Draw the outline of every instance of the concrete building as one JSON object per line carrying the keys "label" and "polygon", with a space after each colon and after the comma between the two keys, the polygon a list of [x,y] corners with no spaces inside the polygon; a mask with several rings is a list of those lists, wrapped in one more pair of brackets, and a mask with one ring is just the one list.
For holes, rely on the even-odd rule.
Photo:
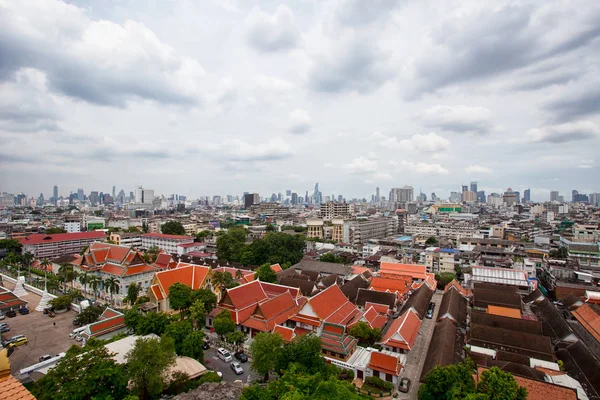
{"label": "concrete building", "polygon": [[390,201],[393,203],[405,203],[412,202],[414,198],[414,191],[412,186],[406,185],[400,188],[392,188],[390,192]]}
{"label": "concrete building", "polygon": [[503,203],[507,205],[507,206],[511,206],[514,205],[518,203],[518,195],[510,188],[509,187],[505,193],[504,192],[503,199]]}
{"label": "concrete building", "polygon": [[348,218],[354,215],[354,204],[342,203],[334,202],[330,201],[330,202],[320,204],[319,216],[325,220],[329,221],[334,218]]}
{"label": "concrete building", "polygon": [[260,204],[260,197],[258,193],[246,193],[244,196],[244,208],[249,210],[251,206],[256,204]]}
{"label": "concrete building", "polygon": [[354,245],[366,242],[371,239],[380,239],[394,234],[397,229],[395,230],[398,221],[391,218],[379,218],[370,220],[354,222],[350,227],[349,242]]}
{"label": "concrete building", "polygon": [[96,241],[106,241],[106,235],[100,231],[95,231],[91,232],[68,233],[58,234],[36,234],[20,239],[20,241],[23,246],[23,252],[30,252],[37,258],[53,258],[65,255],[70,255],[78,253],[85,247],[90,245]]}
{"label": "concrete building", "polygon": [[322,239],[324,236],[324,224],[323,220],[317,219],[310,219],[312,220],[307,220],[307,238],[315,238]]}
{"label": "concrete building", "polygon": [[462,192],[462,201],[464,202],[471,203],[475,203],[477,200],[477,196],[476,192],[467,190],[469,191]]}
{"label": "concrete building", "polygon": [[111,233],[109,238],[113,242],[118,245],[137,248],[141,248],[142,244],[141,233]]}
{"label": "concrete building", "polygon": [[560,197],[559,192],[557,191],[551,191],[550,194],[550,200],[551,202],[555,201],[558,202]]}
{"label": "concrete building", "polygon": [[77,221],[78,222],[72,221],[74,222],[65,222],[63,226],[64,230],[68,233],[74,233],[81,232],[81,223]]}
{"label": "concrete building", "polygon": [[178,253],[178,246],[182,244],[194,243],[194,236],[171,235],[155,233],[148,233],[141,236],[141,249],[148,249],[155,246],[171,254],[175,254]]}

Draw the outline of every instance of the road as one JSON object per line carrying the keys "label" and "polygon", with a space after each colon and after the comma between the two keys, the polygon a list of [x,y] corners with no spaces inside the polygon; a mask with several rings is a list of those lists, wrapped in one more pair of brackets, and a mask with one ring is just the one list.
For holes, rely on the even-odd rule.
{"label": "road", "polygon": [[424,363],[432,336],[435,324],[437,318],[442,297],[442,293],[436,291],[433,296],[432,301],[436,304],[434,314],[432,319],[424,318],[423,322],[413,349],[409,352],[406,364],[402,372],[401,377],[408,377],[411,381],[411,388],[408,394],[399,393],[399,399],[406,399],[417,400],[417,395],[420,384],[419,382]]}
{"label": "road", "polygon": [[[230,366],[230,364],[223,361],[217,357],[216,347],[212,347],[204,352],[204,365],[208,368],[213,370],[222,372],[223,376],[223,381],[232,382],[236,380],[240,380],[247,383],[250,375],[250,380],[254,380],[256,378],[256,374],[250,370],[251,360],[245,363],[240,363],[245,372],[240,375],[236,375]],[[236,358],[232,359],[239,362]]]}

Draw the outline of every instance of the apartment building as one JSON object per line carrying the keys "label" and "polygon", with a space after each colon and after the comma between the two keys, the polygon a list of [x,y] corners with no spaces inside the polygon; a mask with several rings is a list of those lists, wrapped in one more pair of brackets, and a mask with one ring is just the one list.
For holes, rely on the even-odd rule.
{"label": "apartment building", "polygon": [[405,233],[412,235],[437,236],[442,237],[451,237],[453,238],[457,236],[466,237],[475,237],[479,235],[478,229],[474,225],[465,223],[446,224],[438,223],[425,223],[419,222],[417,223],[412,223],[405,226]]}
{"label": "apartment building", "polygon": [[110,233],[110,240],[118,245],[139,248],[141,248],[142,244],[141,235],[143,234],[139,233]]}
{"label": "apartment building", "polygon": [[325,220],[328,221],[334,218],[344,217],[348,218],[354,216],[354,206],[353,204],[333,202],[328,202],[326,203],[322,203],[320,206],[319,216]]}
{"label": "apartment building", "polygon": [[319,219],[313,219],[311,220],[307,220],[307,238],[315,238],[322,239],[324,236],[324,224],[323,220]]}
{"label": "apartment building", "polygon": [[83,249],[96,241],[106,241],[106,235],[101,231],[93,231],[91,232],[68,233],[58,234],[36,234],[20,239],[20,241],[23,246],[23,252],[30,252],[37,258],[53,258],[65,255],[70,255],[78,253]]}
{"label": "apartment building", "polygon": [[65,222],[63,225],[64,230],[68,233],[77,233],[81,231],[81,224],[78,220],[77,222]]}
{"label": "apartment building", "polygon": [[156,233],[149,233],[141,235],[141,249],[148,249],[155,246],[169,253],[173,254],[178,253],[178,246],[182,244],[194,243],[194,237],[192,236],[172,235]]}
{"label": "apartment building", "polygon": [[350,226],[350,233],[349,242],[354,245],[366,242],[371,239],[380,239],[394,234],[397,227],[397,220],[390,218],[381,218],[377,219],[361,221],[357,221]]}

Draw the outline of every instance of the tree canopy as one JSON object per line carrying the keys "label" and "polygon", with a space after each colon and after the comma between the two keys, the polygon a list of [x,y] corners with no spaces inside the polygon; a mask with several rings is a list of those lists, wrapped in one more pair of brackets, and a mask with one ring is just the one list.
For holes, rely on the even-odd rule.
{"label": "tree canopy", "polygon": [[208,312],[212,311],[216,306],[217,302],[217,298],[215,294],[209,289],[200,288],[202,289],[193,290],[192,295],[192,302],[200,301],[203,303],[206,310]]}
{"label": "tree canopy", "polygon": [[192,289],[188,286],[179,282],[177,282],[169,287],[169,303],[172,309],[180,310],[181,317],[183,318],[183,310],[188,309],[192,302]]}
{"label": "tree canopy", "polygon": [[20,253],[22,248],[22,244],[18,240],[14,239],[0,239],[0,249],[5,249],[7,252],[12,253]]}
{"label": "tree canopy", "polygon": [[154,398],[162,393],[164,386],[164,376],[166,371],[175,361],[175,353],[173,340],[166,336],[161,339],[138,339],[133,349],[126,355],[127,365],[127,376],[131,381],[133,392],[137,394],[140,400],[144,400]]}
{"label": "tree canopy", "polygon": [[187,356],[195,359],[201,363],[203,363],[204,359],[202,346],[204,342],[204,334],[200,331],[193,331],[184,338],[180,348],[179,354],[183,356]]}
{"label": "tree canopy", "polygon": [[191,322],[188,320],[183,321],[179,321],[170,323],[165,329],[163,337],[168,336],[172,338],[174,342],[175,346],[175,350],[177,354],[181,354],[181,352],[184,340],[187,337],[191,334],[193,330]]}
{"label": "tree canopy", "polygon": [[319,259],[319,261],[325,262],[338,263],[342,264],[346,263],[346,262],[345,258],[338,255],[330,254],[332,253],[326,253],[328,254],[323,254]]}
{"label": "tree canopy", "polygon": [[434,237],[430,237],[426,240],[425,244],[428,246],[433,246],[437,244],[438,242],[438,240]]}
{"label": "tree canopy", "polygon": [[270,231],[264,237],[246,245],[246,232],[245,228],[238,227],[230,228],[227,233],[220,235],[217,239],[217,255],[220,260],[226,260],[234,262],[241,262],[247,265],[261,265],[265,263],[273,264],[278,263],[283,264],[287,262],[295,264],[301,260],[304,254],[305,244],[305,237],[302,235],[290,235],[280,232]]}
{"label": "tree canopy", "polygon": [[457,277],[456,276],[456,275],[452,273],[444,272],[442,273],[435,276],[435,277],[437,281],[437,288],[441,290],[443,290],[447,284],[448,284]]}
{"label": "tree canopy", "polygon": [[116,363],[106,348],[102,346],[81,353],[81,349],[67,352],[66,356],[54,368],[49,370],[47,374],[32,385],[31,392],[39,400],[73,400],[94,398],[99,399],[113,398],[118,399],[124,398],[127,394],[127,378],[124,366]]}
{"label": "tree canopy", "polygon": [[163,334],[169,325],[170,323],[168,316],[164,313],[152,312],[145,314],[140,313],[137,309],[137,307],[134,307],[125,313],[125,325],[137,335],[147,335],[151,333],[155,334],[159,336]]}
{"label": "tree canopy", "polygon": [[222,336],[234,331],[236,324],[232,319],[229,311],[223,310],[214,318],[214,327],[215,331],[218,335]]}
{"label": "tree canopy", "polygon": [[364,345],[371,346],[376,342],[381,339],[381,330],[377,328],[371,328],[366,322],[360,321],[349,330],[349,334],[354,337],[358,339],[360,345]]}
{"label": "tree canopy", "polygon": [[48,234],[55,234],[66,233],[66,230],[62,228],[58,227],[53,227],[45,230],[45,233]]}
{"label": "tree canopy", "polygon": [[277,275],[270,266],[270,263],[266,263],[261,266],[255,271],[257,279],[263,282],[274,283],[277,281]]}
{"label": "tree canopy", "polygon": [[181,222],[177,221],[168,221],[161,226],[161,231],[163,234],[178,235],[186,235],[186,231]]}
{"label": "tree canopy", "polygon": [[255,372],[268,378],[269,372],[274,369],[277,363],[277,356],[283,343],[281,335],[268,332],[262,332],[256,335],[250,347],[253,360],[251,367]]}

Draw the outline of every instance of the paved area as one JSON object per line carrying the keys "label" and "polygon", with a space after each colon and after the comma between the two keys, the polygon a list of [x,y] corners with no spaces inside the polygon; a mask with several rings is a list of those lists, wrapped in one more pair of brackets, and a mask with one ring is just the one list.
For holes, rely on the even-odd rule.
{"label": "paved area", "polygon": [[409,353],[406,364],[400,377],[408,377],[411,381],[411,387],[409,394],[399,393],[399,399],[406,399],[417,400],[417,395],[420,384],[419,381],[423,366],[427,353],[432,336],[435,324],[437,318],[442,297],[442,292],[435,292],[431,301],[436,304],[433,317],[432,319],[424,318],[423,322],[413,349]]}
{"label": "paved area", "polygon": [[256,378],[256,374],[252,371],[250,371],[251,360],[245,363],[240,363],[245,372],[240,375],[236,375],[230,366],[230,363],[227,363],[218,358],[215,347],[212,347],[204,352],[204,358],[205,362],[204,364],[207,368],[222,372],[223,374],[222,380],[225,381],[232,382],[236,380],[240,380],[245,383]]}
{"label": "paved area", "polygon": [[[28,292],[24,299],[28,301],[28,306],[31,314],[25,315],[18,314],[13,318],[7,318],[3,321],[9,325],[10,331],[2,334],[2,340],[22,334],[28,338],[28,344],[17,347],[10,357],[11,371],[12,375],[18,378],[20,377],[19,371],[23,368],[39,362],[39,357],[48,354],[55,355],[61,352],[66,352],[71,345],[78,343],[73,339],[69,339],[69,334],[74,328],[71,320],[77,315],[71,311],[61,314],[57,314],[55,318],[51,318],[41,312],[34,311],[40,300],[40,296]],[[13,290],[10,283],[5,282],[5,287]]]}

